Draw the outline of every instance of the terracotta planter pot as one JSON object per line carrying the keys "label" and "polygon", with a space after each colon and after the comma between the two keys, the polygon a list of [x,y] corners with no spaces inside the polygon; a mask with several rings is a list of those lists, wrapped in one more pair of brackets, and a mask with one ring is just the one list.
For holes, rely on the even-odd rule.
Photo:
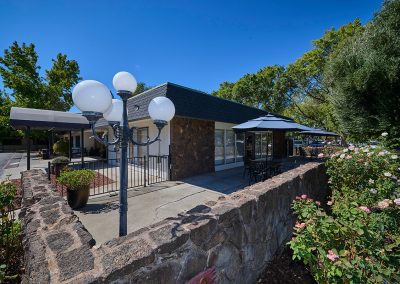
{"label": "terracotta planter pot", "polygon": [[89,186],[86,187],[88,188],[77,190],[73,190],[67,189],[67,199],[68,203],[72,209],[78,209],[83,207],[87,204],[89,196],[90,190]]}

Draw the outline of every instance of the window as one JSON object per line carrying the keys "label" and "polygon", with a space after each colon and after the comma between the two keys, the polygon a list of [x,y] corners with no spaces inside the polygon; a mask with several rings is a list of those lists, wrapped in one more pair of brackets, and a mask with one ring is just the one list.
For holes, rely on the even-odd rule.
{"label": "window", "polygon": [[233,131],[231,130],[226,130],[226,140],[225,155],[226,163],[234,163],[235,161],[235,135]]}
{"label": "window", "polygon": [[75,146],[76,148],[80,148],[81,142],[80,144],[81,140],[80,142],[80,136],[75,136]]}
{"label": "window", "polygon": [[235,134],[233,130],[227,129],[215,129],[215,165],[221,165],[242,162],[243,160],[245,148],[245,134],[243,133]]}
{"label": "window", "polygon": [[235,141],[236,147],[236,162],[240,162],[243,161],[245,141],[245,134],[243,133],[238,133],[240,134],[236,134],[236,143]]}
{"label": "window", "polygon": [[224,156],[225,148],[224,130],[220,130],[216,129],[215,132],[215,165],[221,165],[225,163]]}
{"label": "window", "polygon": [[255,157],[258,158],[265,158],[267,155],[270,156],[272,155],[272,136],[270,132],[264,132],[262,133],[256,133],[255,136]]}

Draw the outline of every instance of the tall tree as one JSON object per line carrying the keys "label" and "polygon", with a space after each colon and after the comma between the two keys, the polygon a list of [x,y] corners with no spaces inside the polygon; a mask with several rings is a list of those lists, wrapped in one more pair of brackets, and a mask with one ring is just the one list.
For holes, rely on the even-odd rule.
{"label": "tall tree", "polygon": [[365,28],[364,32],[342,47],[336,56],[332,58],[326,71],[326,78],[327,84],[332,86],[331,90],[333,95],[329,98],[342,128],[353,137],[360,139],[377,135],[384,131],[389,131],[391,137],[400,137],[400,0],[385,1],[381,10]]}
{"label": "tall tree", "polygon": [[325,76],[324,72],[329,61],[336,56],[341,47],[347,44],[351,39],[355,35],[363,30],[361,22],[357,19],[341,27],[337,30],[333,29],[328,30],[320,39],[313,41],[313,49],[303,55],[293,63],[288,66],[285,75],[286,92],[290,102],[290,106],[286,109],[285,114],[290,116],[297,117],[301,122],[316,126],[335,130],[339,130],[336,118],[332,112],[332,108],[329,101],[330,91],[330,86],[324,78]]}
{"label": "tall tree", "polygon": [[34,44],[19,44],[15,41],[9,48],[4,51],[4,55],[0,57],[0,74],[2,78],[5,89],[0,94],[1,111],[0,126],[0,132],[5,135],[14,136],[19,134],[8,126],[9,113],[12,106],[46,109],[65,111],[69,110],[73,104],[71,94],[71,88],[80,80],[78,63],[74,60],[69,60],[66,55],[60,54],[54,59],[52,67],[44,72],[44,78],[40,72],[41,67],[38,64],[38,56],[36,52]]}
{"label": "tall tree", "polygon": [[45,77],[42,77],[39,72],[41,68],[38,64],[38,56],[32,43],[28,45],[24,43],[20,45],[15,41],[9,48],[4,51],[4,56],[0,57],[0,72],[5,88],[11,90],[11,95],[15,100],[16,105],[23,107],[39,108],[46,109],[61,110],[65,111],[70,109],[73,104],[71,96],[71,89],[79,80],[79,68],[78,63],[74,60],[68,60],[66,55],[58,54],[55,60],[53,58],[53,65],[51,69],[45,71]]}
{"label": "tall tree", "polygon": [[282,76],[285,70],[283,66],[276,65],[272,66],[268,66],[261,69],[256,74],[247,74],[242,77],[235,83],[223,82],[218,90],[213,92],[212,94],[219,97],[235,101],[240,103],[278,113],[282,112],[287,103],[284,86],[281,81]]}

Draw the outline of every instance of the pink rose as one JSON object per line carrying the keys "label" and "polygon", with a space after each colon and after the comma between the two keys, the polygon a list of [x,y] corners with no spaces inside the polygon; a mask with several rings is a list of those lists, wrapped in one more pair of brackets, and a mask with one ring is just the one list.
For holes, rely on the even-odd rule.
{"label": "pink rose", "polygon": [[378,205],[378,208],[382,210],[390,206],[390,203],[388,199],[384,199],[383,201],[378,202],[377,207]]}
{"label": "pink rose", "polygon": [[339,256],[335,254],[332,250],[328,250],[327,258],[331,260],[332,262],[339,258]]}
{"label": "pink rose", "polygon": [[306,225],[303,221],[303,223],[296,222],[295,227],[301,229],[305,227]]}
{"label": "pink rose", "polygon": [[370,209],[368,207],[364,206],[360,206],[359,209],[367,213],[371,213]]}
{"label": "pink rose", "polygon": [[308,196],[306,194],[302,194],[304,195],[301,195],[302,200],[303,199],[307,199]]}
{"label": "pink rose", "polygon": [[316,201],[315,203],[319,206],[321,205],[320,201]]}

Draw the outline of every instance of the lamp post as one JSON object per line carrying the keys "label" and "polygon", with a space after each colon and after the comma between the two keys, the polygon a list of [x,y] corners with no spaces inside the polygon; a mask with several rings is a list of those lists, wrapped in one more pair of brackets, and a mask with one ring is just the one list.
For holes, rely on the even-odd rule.
{"label": "lamp post", "polygon": [[[98,81],[90,80],[86,80],[79,83],[73,88],[72,97],[75,104],[82,112],[82,115],[88,119],[94,139],[107,146],[112,145],[119,145],[120,151],[120,182],[119,205],[120,222],[119,223],[119,236],[125,236],[127,233],[127,199],[128,169],[127,150],[129,142],[141,146],[146,146],[151,144],[158,140],[162,130],[174,116],[175,112],[175,107],[171,100],[165,97],[157,97],[152,100],[147,108],[150,116],[158,130],[157,136],[152,140],[148,139],[145,143],[139,143],[133,139],[134,127],[129,128],[127,110],[127,101],[135,91],[137,87],[137,83],[134,77],[128,72],[118,72],[113,79],[113,85],[122,100],[112,99],[112,95],[106,86]],[[105,135],[99,137],[96,133],[95,123],[102,117],[106,119],[113,130],[114,136],[113,141],[108,141]]]}

